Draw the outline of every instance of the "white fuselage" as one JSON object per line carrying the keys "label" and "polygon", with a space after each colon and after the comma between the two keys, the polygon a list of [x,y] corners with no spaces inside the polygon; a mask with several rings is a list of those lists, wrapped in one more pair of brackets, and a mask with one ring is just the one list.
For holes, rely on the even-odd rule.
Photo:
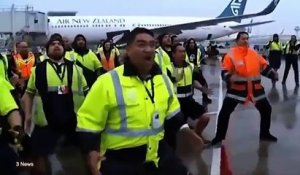
{"label": "white fuselage", "polygon": [[[64,36],[68,37],[71,41],[78,34],[83,34],[86,38],[89,43],[98,43],[102,39],[106,39],[107,37],[106,33],[111,32],[124,31],[128,30],[130,31],[136,27],[144,27],[150,29],[164,27],[172,25],[188,23],[194,22],[198,22],[210,18],[186,17],[158,17],[143,16],[145,17],[137,16],[65,16],[60,17],[49,17],[49,36],[54,33],[59,33]],[[178,39],[183,40],[190,38],[193,38],[200,41],[205,40],[211,35],[211,39],[217,38],[228,35],[238,32],[237,30],[234,30],[229,27],[237,24],[239,24],[235,22],[228,22],[215,25],[202,27],[198,27],[194,29],[188,30],[181,30],[181,34],[178,35]]]}

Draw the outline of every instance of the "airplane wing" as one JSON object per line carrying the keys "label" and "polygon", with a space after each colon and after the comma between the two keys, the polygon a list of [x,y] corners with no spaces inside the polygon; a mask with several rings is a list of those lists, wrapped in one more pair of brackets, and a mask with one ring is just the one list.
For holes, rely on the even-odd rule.
{"label": "airplane wing", "polygon": [[230,26],[230,28],[235,29],[244,29],[242,28],[253,26],[265,24],[274,22],[274,20],[268,20],[270,21],[255,22],[245,24],[235,25],[234,26]]}
{"label": "airplane wing", "polygon": [[164,33],[164,32],[177,34],[181,32],[181,30],[195,29],[195,28],[203,26],[217,25],[219,23],[233,21],[239,19],[245,19],[254,17],[267,15],[273,12],[279,3],[280,0],[272,0],[272,1],[265,9],[258,13],[249,14],[245,15],[232,16],[228,17],[223,17],[212,19],[196,22],[181,24],[164,27],[152,29],[153,32],[156,33]]}

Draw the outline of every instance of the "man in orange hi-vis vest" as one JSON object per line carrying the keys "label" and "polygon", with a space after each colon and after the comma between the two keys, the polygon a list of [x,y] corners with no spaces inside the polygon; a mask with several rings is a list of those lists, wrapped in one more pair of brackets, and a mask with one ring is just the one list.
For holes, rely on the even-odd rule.
{"label": "man in orange hi-vis vest", "polygon": [[215,137],[212,141],[212,145],[220,145],[225,138],[228,126],[229,119],[231,114],[235,108],[239,103],[247,103],[252,102],[258,110],[261,116],[260,131],[260,139],[266,141],[276,142],[277,138],[271,135],[269,130],[271,121],[271,106],[266,97],[264,89],[261,83],[261,75],[265,76],[275,81],[278,81],[278,75],[268,64],[264,58],[251,48],[249,47],[248,40],[249,36],[247,32],[240,32],[237,36],[236,42],[236,46],[230,49],[226,56],[224,58],[222,65],[222,76],[223,80],[227,82],[227,92],[220,112],[218,117],[217,132]]}
{"label": "man in orange hi-vis vest", "polygon": [[12,59],[11,59],[13,71],[14,76],[17,76],[18,77],[18,81],[14,85],[18,90],[19,88],[21,95],[20,93],[21,97],[26,88],[27,84],[28,81],[31,74],[31,70],[33,66],[34,67],[36,63],[36,58],[35,56],[29,49],[28,43],[24,41],[23,41],[16,43],[16,53],[12,55]]}

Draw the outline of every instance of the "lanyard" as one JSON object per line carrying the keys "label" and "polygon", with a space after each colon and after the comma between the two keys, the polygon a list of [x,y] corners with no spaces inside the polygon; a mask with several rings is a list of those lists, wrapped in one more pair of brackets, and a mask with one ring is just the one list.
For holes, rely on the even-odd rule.
{"label": "lanyard", "polygon": [[[61,81],[62,83],[65,75],[66,64],[65,66],[65,64],[61,65],[56,64],[55,66],[55,63],[49,62],[50,64],[53,68],[55,72]],[[61,66],[63,66],[63,70],[61,73]]]}
{"label": "lanyard", "polygon": [[154,90],[154,83],[152,78],[150,79],[151,83],[151,93],[149,90],[146,86],[147,85],[143,84],[147,93],[148,97],[150,98],[152,103],[154,104],[155,103],[154,100],[155,93]]}

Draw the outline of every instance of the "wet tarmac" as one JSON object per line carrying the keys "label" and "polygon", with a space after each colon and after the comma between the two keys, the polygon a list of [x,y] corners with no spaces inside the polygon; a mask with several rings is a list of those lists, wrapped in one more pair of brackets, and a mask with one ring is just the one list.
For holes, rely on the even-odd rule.
{"label": "wet tarmac", "polygon": [[[247,106],[239,105],[233,113],[232,113],[226,139],[221,148],[211,148],[205,149],[202,153],[196,152],[187,154],[183,160],[193,175],[273,175],[300,175],[300,123],[298,123],[300,111],[298,90],[295,86],[293,72],[291,69],[286,86],[282,86],[281,79],[277,83],[275,88],[273,88],[270,80],[263,78],[263,84],[269,100],[272,106],[272,117],[271,132],[280,139],[275,143],[259,142],[259,127],[260,117],[258,111],[251,105]],[[210,122],[204,134],[207,139],[212,139],[215,134],[217,114],[222,104],[223,97],[225,93],[225,84],[220,85],[220,68],[216,65],[203,65],[203,72],[208,82],[209,87],[213,89],[214,93],[211,97],[214,102],[208,106],[208,110],[212,113]],[[51,168],[56,172],[59,172],[59,169],[65,169],[58,164],[58,159],[67,164],[68,169],[73,170],[71,174],[82,174],[83,172],[80,167],[79,162],[74,162],[75,159],[72,151],[59,151],[58,156],[52,156],[51,160],[56,165]],[[201,103],[202,94],[196,91],[195,99]],[[284,61],[278,74],[282,77],[284,68]],[[71,168],[75,166],[81,170]]]}
{"label": "wet tarmac", "polygon": [[[253,105],[244,106],[240,104],[232,114],[226,138],[223,144],[222,148],[211,148],[204,150],[200,157],[196,152],[193,158],[189,158],[190,162],[190,169],[195,172],[194,175],[206,175],[211,174],[232,175],[300,175],[300,140],[300,124],[298,121],[300,112],[298,88],[295,88],[294,73],[292,69],[291,70],[285,87],[281,84],[281,80],[285,65],[283,61],[279,72],[280,80],[273,89],[270,79],[263,78],[263,82],[267,96],[272,106],[272,114],[271,133],[278,137],[278,143],[259,142],[259,129],[260,117],[258,112]],[[219,99],[219,95],[225,95],[225,84],[222,84],[222,91],[220,91],[220,82],[219,84],[220,69],[216,66],[211,66],[207,65],[203,67],[204,75],[207,79],[209,86],[214,89],[213,102],[209,107],[209,112],[217,112],[220,107],[219,103],[223,98]],[[217,115],[212,115],[209,125],[205,131],[205,135],[211,140],[214,136],[216,125],[216,121]],[[201,103],[201,95],[197,94],[196,99]]]}

